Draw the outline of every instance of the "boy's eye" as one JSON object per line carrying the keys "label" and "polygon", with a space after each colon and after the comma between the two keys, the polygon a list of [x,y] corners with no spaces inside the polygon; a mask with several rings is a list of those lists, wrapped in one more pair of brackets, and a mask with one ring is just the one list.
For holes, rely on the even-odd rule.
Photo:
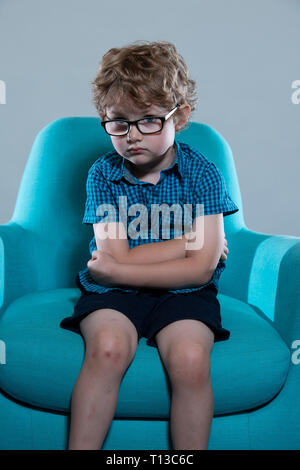
{"label": "boy's eye", "polygon": [[155,119],[155,117],[146,117],[142,119],[144,120],[143,121],[149,122],[153,122]]}

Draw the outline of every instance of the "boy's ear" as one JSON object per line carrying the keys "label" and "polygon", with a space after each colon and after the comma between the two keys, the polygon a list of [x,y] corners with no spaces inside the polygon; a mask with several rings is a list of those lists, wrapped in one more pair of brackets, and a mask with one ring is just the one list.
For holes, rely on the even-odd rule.
{"label": "boy's ear", "polygon": [[187,103],[183,103],[178,110],[177,123],[176,121],[175,130],[176,132],[180,130],[186,123],[189,120],[191,112],[191,108],[189,104]]}
{"label": "boy's ear", "polygon": [[105,114],[101,112],[99,113],[101,120],[104,120]]}

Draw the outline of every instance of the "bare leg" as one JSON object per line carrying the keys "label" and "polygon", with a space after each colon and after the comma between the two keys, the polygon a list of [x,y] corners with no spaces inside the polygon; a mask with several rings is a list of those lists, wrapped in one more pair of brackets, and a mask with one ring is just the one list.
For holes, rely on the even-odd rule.
{"label": "bare leg", "polygon": [[173,322],[160,330],[156,336],[159,351],[168,372],[172,386],[172,398],[170,420],[173,445],[174,449],[201,450],[207,449],[214,408],[214,401],[211,383],[210,370],[210,355],[214,342],[214,333],[201,321],[190,319],[186,319]]}
{"label": "bare leg", "polygon": [[103,371],[101,376],[100,371],[96,376],[85,361],[73,389],[71,411],[71,425],[68,450],[82,449],[81,450],[100,450],[114,415],[117,402],[120,383],[120,378],[117,374],[113,375]]}
{"label": "bare leg", "polygon": [[100,450],[114,415],[121,381],[124,374],[135,353],[137,344],[137,332],[131,321],[122,313],[112,309],[100,309],[90,314],[79,324],[86,342],[86,350],[84,362],[72,393],[71,416],[71,424],[68,450]]}
{"label": "bare leg", "polygon": [[213,394],[211,384],[211,380],[197,388],[193,389],[186,387],[173,387],[171,411],[170,420],[171,418],[171,430],[174,450],[182,449],[183,450],[195,449],[200,450],[206,450],[208,446],[211,424],[213,416],[214,406]]}

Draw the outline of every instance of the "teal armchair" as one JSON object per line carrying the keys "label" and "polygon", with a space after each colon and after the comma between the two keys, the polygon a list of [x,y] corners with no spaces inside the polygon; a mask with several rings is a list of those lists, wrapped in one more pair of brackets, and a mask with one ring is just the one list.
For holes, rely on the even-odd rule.
{"label": "teal armchair", "polygon": [[[62,318],[71,315],[81,292],[74,282],[77,272],[84,268],[90,256],[88,246],[93,234],[93,228],[82,223],[86,195],[85,186],[88,169],[98,157],[112,149],[111,142],[95,117],[60,118],[43,128],[36,137],[22,179],[13,215],[10,221],[0,227],[0,449],[67,449],[72,391],[84,358],[84,341],[81,336],[59,326]],[[215,343],[211,358],[211,370],[215,407],[208,449],[300,449],[300,365],[293,358],[295,340],[300,340],[300,238],[284,235],[271,235],[250,230],[245,226],[239,183],[231,150],[225,139],[209,125],[192,122],[189,128],[177,135],[178,141],[187,142],[216,164],[224,176],[229,194],[240,210],[224,218],[226,238],[230,252],[220,281],[219,298],[223,326],[232,332],[229,340]],[[172,448],[169,421],[171,398],[170,383],[157,349],[147,346],[145,338],[141,338],[134,358],[122,380],[114,418],[103,445],[102,450],[151,449],[167,450]]]}

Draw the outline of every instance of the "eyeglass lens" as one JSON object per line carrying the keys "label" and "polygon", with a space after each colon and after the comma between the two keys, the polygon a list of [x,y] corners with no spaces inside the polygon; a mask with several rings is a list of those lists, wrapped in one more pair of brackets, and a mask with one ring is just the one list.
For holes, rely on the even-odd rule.
{"label": "eyeglass lens", "polygon": [[[156,118],[144,118],[146,119],[139,120],[137,124],[140,131],[146,134],[160,131],[162,127],[162,123],[160,119]],[[120,135],[126,134],[129,126],[127,122],[123,121],[114,121],[106,123],[106,129],[109,134]]]}

